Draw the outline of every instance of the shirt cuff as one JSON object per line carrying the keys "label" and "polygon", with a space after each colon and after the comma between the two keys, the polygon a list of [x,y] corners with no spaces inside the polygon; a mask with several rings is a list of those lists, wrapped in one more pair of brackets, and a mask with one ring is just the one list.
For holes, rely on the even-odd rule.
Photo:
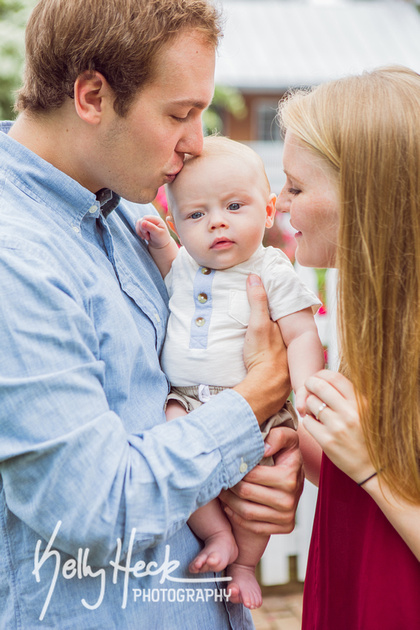
{"label": "shirt cuff", "polygon": [[258,423],[252,409],[244,398],[233,389],[226,389],[213,397],[197,410],[188,415],[192,418],[194,414],[196,420],[211,434],[213,440],[218,446],[225,471],[227,487],[231,487],[240,481],[244,476],[248,472],[259,463],[264,454],[264,443]]}

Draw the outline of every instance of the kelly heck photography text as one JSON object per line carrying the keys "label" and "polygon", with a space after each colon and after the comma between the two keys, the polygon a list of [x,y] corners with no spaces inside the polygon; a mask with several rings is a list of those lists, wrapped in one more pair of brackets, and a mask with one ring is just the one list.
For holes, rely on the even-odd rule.
{"label": "kelly heck photography text", "polygon": [[[163,585],[166,581],[180,583],[205,583],[226,582],[231,581],[232,577],[204,578],[182,578],[171,575],[181,566],[179,561],[170,559],[170,545],[166,545],[164,560],[160,566],[154,561],[147,563],[142,560],[138,561],[131,567],[131,560],[136,532],[134,527],[131,532],[128,549],[124,562],[121,562],[122,543],[121,539],[117,539],[117,548],[115,558],[108,563],[113,567],[112,584],[116,584],[123,578],[123,588],[121,608],[126,609],[129,594],[131,590],[134,602],[144,601],[149,603],[166,602],[200,602],[229,600],[229,593],[227,589],[207,588],[156,588],[150,589],[130,588],[129,581],[130,576],[139,579],[143,577],[160,575],[159,584]],[[77,558],[71,558],[62,563],[61,553],[52,547],[63,521],[58,521],[45,549],[41,551],[42,540],[38,540],[35,549],[33,574],[39,584],[42,580],[42,568],[46,562],[54,562],[54,570],[47,595],[39,619],[43,620],[46,614],[56,586],[59,575],[65,580],[91,578],[98,581],[99,595],[95,602],[88,602],[83,598],[80,603],[86,608],[92,610],[98,609],[104,599],[106,582],[106,568],[98,568],[94,570],[88,562],[89,556],[89,548],[79,548]]]}

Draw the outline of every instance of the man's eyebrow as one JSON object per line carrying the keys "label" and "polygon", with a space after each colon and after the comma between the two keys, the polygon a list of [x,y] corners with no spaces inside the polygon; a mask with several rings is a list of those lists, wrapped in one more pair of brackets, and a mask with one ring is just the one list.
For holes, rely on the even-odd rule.
{"label": "man's eyebrow", "polygon": [[197,101],[189,99],[183,99],[179,100],[175,100],[170,103],[175,106],[186,107],[191,107],[199,109],[205,109],[211,104],[206,101]]}

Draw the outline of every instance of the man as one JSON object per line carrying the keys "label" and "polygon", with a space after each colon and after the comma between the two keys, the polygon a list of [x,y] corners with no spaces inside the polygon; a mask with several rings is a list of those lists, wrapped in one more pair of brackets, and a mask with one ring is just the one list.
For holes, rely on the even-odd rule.
{"label": "man", "polygon": [[191,576],[186,568],[201,546],[185,523],[191,513],[224,490],[223,497],[233,518],[256,530],[290,531],[301,482],[297,441],[293,432],[277,434],[271,451],[284,447],[271,471],[253,470],[234,492],[226,492],[260,461],[264,451],[258,425],[280,407],[289,391],[283,349],[267,317],[263,291],[258,284],[249,287],[253,313],[246,356],[248,375],[235,389],[220,394],[187,418],[165,423],[163,407],[169,385],[158,363],[165,330],[168,300],[161,277],[134,231],[135,221],[151,208],[136,205],[152,201],[159,186],[174,179],[186,153],[198,154],[202,147],[201,115],[212,99],[215,50],[220,33],[219,17],[211,4],[198,0],[40,0],[28,24],[25,80],[16,103],[20,113],[14,125],[4,124],[0,136],[0,274],[3,294],[0,305],[0,390],[2,394],[0,417],[1,525],[0,618],[1,628],[120,629],[216,629],[253,627],[248,611],[227,601],[228,586],[211,575]]}

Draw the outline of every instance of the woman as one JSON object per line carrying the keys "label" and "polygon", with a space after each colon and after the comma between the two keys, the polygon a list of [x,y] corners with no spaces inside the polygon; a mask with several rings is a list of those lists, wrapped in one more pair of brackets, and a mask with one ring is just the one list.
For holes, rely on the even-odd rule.
{"label": "woman", "polygon": [[303,630],[407,630],[420,628],[420,423],[419,418],[420,350],[420,76],[405,67],[391,67],[325,84],[312,90],[293,94],[280,105],[279,116],[285,134],[284,165],[287,181],[277,201],[278,211],[289,212],[292,226],[297,230],[297,261],[308,267],[338,267],[338,313],[341,362],[339,374],[325,370],[307,380],[307,414],[299,431],[307,476],[316,482],[320,471],[318,500],[305,583],[303,621]]}

